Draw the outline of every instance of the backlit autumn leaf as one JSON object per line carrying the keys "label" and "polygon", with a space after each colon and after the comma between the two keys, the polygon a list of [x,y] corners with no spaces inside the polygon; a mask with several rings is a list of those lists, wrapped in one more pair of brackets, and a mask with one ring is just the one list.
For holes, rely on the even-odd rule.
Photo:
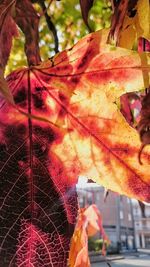
{"label": "backlit autumn leaf", "polygon": [[71,242],[71,246],[69,256],[69,267],[82,267],[80,266],[89,267],[90,265],[90,261],[88,255],[88,237],[94,236],[96,233],[100,232],[102,236],[103,241],[104,241],[103,245],[102,252],[105,256],[106,250],[105,245],[105,241],[107,241],[108,245],[110,242],[104,230],[102,223],[102,218],[100,213],[96,205],[94,204],[86,208],[83,208],[79,209],[78,221],[77,222],[73,236]]}
{"label": "backlit autumn leaf", "polygon": [[121,95],[127,92],[137,91],[149,85],[149,53],[139,54],[128,50],[106,45],[107,35],[104,31],[90,34],[79,42],[71,49],[58,54],[54,58],[38,66],[21,69],[12,73],[7,80],[14,97],[17,108],[1,99],[0,118],[1,123],[0,136],[0,191],[1,219],[0,224],[2,229],[0,263],[3,267],[5,263],[11,267],[19,267],[23,264],[32,265],[36,267],[41,265],[46,267],[57,266],[65,267],[68,255],[69,245],[75,222],[76,214],[76,194],[72,188],[76,184],[79,175],[84,175],[112,190],[125,195],[146,201],[150,201],[150,175],[149,168],[150,152],[148,146],[142,155],[143,167],[138,163],[138,152],[141,144],[137,132],[130,127],[119,111],[116,102]]}
{"label": "backlit autumn leaf", "polygon": [[[61,142],[61,135],[53,125],[47,123],[46,120],[32,119],[31,113],[37,114],[39,113],[48,117],[52,115],[51,111],[54,107],[54,103],[50,106],[47,98],[48,95],[44,87],[39,87],[35,79],[32,87],[31,80],[32,73],[26,69],[12,74],[9,78],[9,84],[12,90],[18,109],[13,108],[13,106],[5,102],[3,97],[0,102],[0,187],[0,228],[1,232],[0,241],[0,266],[8,267],[35,266],[33,267],[42,266],[49,267],[57,266],[66,267],[70,243],[70,239],[73,234],[77,211],[77,198],[75,189],[69,180],[60,160],[53,152],[49,155],[53,141]],[[24,112],[17,111],[23,108]]]}
{"label": "backlit autumn leaf", "polygon": [[[70,51],[62,53],[54,58],[53,67],[49,68],[50,64],[49,62],[33,71],[40,83],[47,87],[49,83],[49,89],[50,98],[53,98],[59,107],[61,106],[56,123],[63,128],[64,135],[60,144],[53,143],[52,150],[61,160],[65,169],[69,175],[69,179],[75,180],[78,175],[87,176],[109,189],[141,200],[150,201],[150,174],[149,169],[150,151],[148,146],[143,155],[143,166],[141,167],[138,161],[138,154],[141,144],[137,131],[130,127],[119,111],[115,102],[118,97],[126,92],[137,91],[146,87],[149,83],[149,54],[139,54],[126,49],[116,48],[104,44],[105,35],[102,40],[102,35],[98,32],[90,35],[81,41]],[[60,94],[59,100],[55,94],[59,90]]]}
{"label": "backlit autumn leaf", "polygon": [[81,266],[86,267],[90,267],[90,261],[88,255],[88,242],[87,227],[88,221],[85,215],[84,214],[84,210],[80,209],[79,211],[79,215],[78,219],[73,236],[71,241],[71,245],[69,255],[69,267],[79,267]]}
{"label": "backlit autumn leaf", "polygon": [[88,221],[87,229],[87,233],[89,237],[94,236],[99,230],[101,234],[103,239],[104,240],[109,242],[109,240],[107,236],[103,227],[102,218],[101,214],[99,210],[95,204],[90,205],[84,212],[84,216],[85,215]]}

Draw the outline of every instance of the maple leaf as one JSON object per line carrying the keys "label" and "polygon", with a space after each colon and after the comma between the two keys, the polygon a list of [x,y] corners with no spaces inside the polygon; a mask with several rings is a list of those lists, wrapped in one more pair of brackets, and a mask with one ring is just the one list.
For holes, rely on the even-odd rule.
{"label": "maple leaf", "polygon": [[76,183],[79,175],[85,175],[108,188],[131,197],[146,201],[150,201],[149,170],[149,159],[150,155],[149,148],[146,148],[142,156],[143,166],[138,163],[138,151],[140,147],[139,137],[135,130],[130,127],[119,111],[115,102],[125,92],[137,91],[144,88],[145,84],[149,84],[148,76],[150,71],[148,53],[139,54],[125,49],[117,48],[106,44],[108,32],[103,31],[90,34],[81,40],[71,49],[58,54],[52,59],[37,66],[21,69],[13,73],[6,79],[13,94],[17,109],[1,99],[0,118],[1,123],[0,136],[0,194],[1,220],[0,224],[2,229],[1,240],[0,264],[19,267],[23,264],[38,266],[58,266],[65,267],[68,254],[70,239],[73,231],[76,215],[76,194],[72,188]]}
{"label": "maple leaf", "polygon": [[40,57],[39,46],[39,35],[38,31],[39,21],[40,18],[34,9],[31,2],[28,0],[19,0],[21,1],[17,1],[16,6],[16,10],[15,8],[16,13],[14,17],[15,20],[18,25],[23,32],[25,36],[25,51],[27,58],[29,66],[32,65],[36,65],[41,61]]}
{"label": "maple leaf", "polygon": [[71,245],[69,257],[69,266],[71,267],[75,267],[80,266],[89,267],[90,265],[90,261],[88,255],[88,237],[94,236],[96,233],[100,232],[104,241],[103,244],[102,252],[104,256],[106,254],[105,241],[107,241],[108,245],[110,242],[104,230],[102,223],[102,218],[100,213],[96,205],[94,203],[87,208],[85,208],[79,209],[78,221],[77,222],[73,236],[71,241]]}
{"label": "maple leaf", "polygon": [[[149,71],[150,69],[148,53],[139,54],[122,48],[115,48],[109,45],[106,45],[107,35],[98,32],[87,36],[75,45],[73,49],[67,52],[65,51],[54,58],[52,67],[50,61],[44,64],[33,71],[42,85],[48,88],[50,96],[61,109],[56,123],[64,130],[64,136],[59,144],[53,143],[52,150],[61,160],[65,169],[69,175],[69,179],[75,180],[80,175],[88,177],[107,188],[137,199],[150,202],[149,169],[149,163],[150,151],[148,146],[143,154],[143,166],[141,167],[138,161],[138,154],[141,144],[137,131],[129,126],[117,107],[116,102],[119,97],[126,92],[138,91],[149,85]],[[55,94],[59,90],[60,94],[60,100]]]}

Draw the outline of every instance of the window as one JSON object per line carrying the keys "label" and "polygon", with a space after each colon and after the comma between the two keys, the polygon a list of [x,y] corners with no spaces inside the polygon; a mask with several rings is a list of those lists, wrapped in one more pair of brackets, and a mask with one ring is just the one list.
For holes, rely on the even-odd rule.
{"label": "window", "polygon": [[90,205],[92,204],[93,200],[93,196],[92,192],[87,192],[87,204]]}
{"label": "window", "polygon": [[130,204],[130,200],[131,199],[127,198],[127,203]]}
{"label": "window", "polygon": [[131,215],[132,214],[128,213],[128,220],[131,221],[132,219]]}
{"label": "window", "polygon": [[123,219],[124,217],[123,211],[121,209],[120,211],[120,219]]}
{"label": "window", "polygon": [[97,193],[96,194],[96,200],[99,201],[100,201],[100,196],[99,192]]}

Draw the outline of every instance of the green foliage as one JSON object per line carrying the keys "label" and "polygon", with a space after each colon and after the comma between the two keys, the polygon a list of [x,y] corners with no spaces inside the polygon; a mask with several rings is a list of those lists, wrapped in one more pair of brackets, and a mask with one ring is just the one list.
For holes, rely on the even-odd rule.
{"label": "green foliage", "polygon": [[[49,6],[50,0],[46,0],[45,4],[47,8],[47,12],[56,28],[58,34],[59,42],[59,51],[72,47],[76,42],[88,33],[88,30],[86,26],[83,21],[80,8],[79,0],[65,1],[66,0],[59,1],[53,0]],[[95,31],[104,27],[109,27],[110,23],[111,9],[110,5],[110,1],[101,0],[103,1],[95,0],[94,4],[89,14],[89,23],[93,31]],[[35,8],[41,17],[40,21],[39,30],[40,41],[39,42],[42,61],[54,55],[54,41],[53,34],[49,30],[45,18],[43,11],[38,4],[34,4]],[[18,67],[22,66],[27,64],[26,58],[24,52],[24,37],[20,30],[19,32],[19,37],[14,40],[13,47],[11,54],[6,71],[6,75],[7,74]]]}
{"label": "green foliage", "polygon": [[89,238],[88,243],[88,247],[89,251],[101,252],[102,251],[103,243],[104,242],[105,243],[106,247],[106,249],[109,245],[106,240],[104,241],[102,240],[104,239],[99,239]]}
{"label": "green foliage", "polygon": [[112,12],[111,9],[111,1],[101,0],[103,1],[95,0],[94,3],[94,4],[89,13],[89,24],[93,31],[96,31],[103,28],[108,28],[110,25],[110,20]]}

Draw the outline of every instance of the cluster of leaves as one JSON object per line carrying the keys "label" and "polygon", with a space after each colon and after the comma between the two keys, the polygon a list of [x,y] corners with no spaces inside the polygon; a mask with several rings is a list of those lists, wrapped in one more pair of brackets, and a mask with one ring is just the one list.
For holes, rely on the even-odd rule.
{"label": "cluster of leaves", "polygon": [[[148,0],[126,1],[113,1],[114,11],[112,18],[111,28],[91,33],[79,41],[74,47],[59,53],[46,61],[41,62],[40,46],[48,47],[44,51],[53,49],[58,50],[58,38],[59,36],[61,49],[70,46],[71,42],[68,37],[72,34],[73,42],[86,33],[87,28],[80,29],[83,22],[79,13],[79,4],[75,1],[68,3],[61,1],[50,1],[50,11],[48,11],[49,2],[44,1],[14,0],[0,0],[1,27],[0,36],[1,51],[0,55],[1,73],[1,87],[0,116],[1,120],[0,139],[0,213],[1,211],[0,222],[2,234],[0,238],[1,249],[0,254],[0,265],[14,267],[27,266],[44,267],[57,266],[66,267],[70,242],[77,216],[77,200],[75,188],[79,175],[88,177],[109,189],[143,201],[150,202],[150,175],[149,171],[150,149],[148,145],[142,154],[142,165],[138,157],[141,146],[141,141],[145,144],[149,144],[150,131],[149,124],[149,91],[142,103],[142,121],[139,117],[139,129],[141,140],[137,130],[131,122],[133,109],[127,94],[144,90],[149,88],[150,56],[148,52],[139,52],[127,49],[125,40],[126,32],[130,25],[125,26],[126,20],[132,13],[132,25],[134,29],[134,38],[132,38],[132,46],[136,47],[135,42],[140,37],[149,38],[148,31],[145,27],[149,22],[149,16],[143,24],[143,6],[149,8]],[[12,72],[5,81],[3,74],[11,49],[11,41],[17,34],[17,26],[23,31],[25,39],[25,51],[27,58],[28,66]],[[88,1],[80,1],[83,18],[90,30],[92,30],[93,25],[90,21],[95,15],[100,6],[98,1],[90,1],[90,5],[86,5]],[[39,11],[44,16],[55,40],[54,45],[46,45],[49,41],[49,36],[46,42],[47,35],[42,33],[42,27],[39,23]],[[72,247],[77,235],[82,232],[78,229],[78,233],[73,236]],[[77,16],[78,25],[73,24],[74,16]],[[75,261],[71,252],[70,264]],[[87,256],[85,266],[90,265]],[[141,28],[135,27],[138,20]],[[40,41],[38,30],[41,26]],[[115,46],[123,44],[124,48]],[[105,11],[110,9],[109,4]],[[125,113],[126,119],[121,115]],[[81,250],[86,247],[81,245]],[[119,107],[121,102],[121,112]]]}

